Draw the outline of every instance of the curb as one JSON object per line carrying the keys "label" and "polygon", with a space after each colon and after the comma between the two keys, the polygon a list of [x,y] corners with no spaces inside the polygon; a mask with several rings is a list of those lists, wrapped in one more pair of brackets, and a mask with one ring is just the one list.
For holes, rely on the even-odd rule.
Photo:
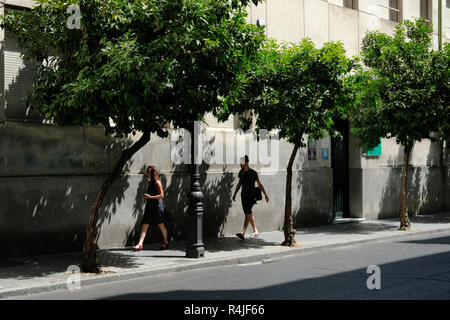
{"label": "curb", "polygon": [[[181,265],[155,268],[112,274],[101,275],[88,279],[80,279],[80,286],[88,286],[108,283],[108,282],[128,280],[160,275],[162,270],[165,273],[172,273],[196,270],[221,266],[226,266],[239,265],[253,263],[270,263],[289,256],[301,254],[306,254],[340,247],[349,246],[357,244],[372,243],[394,239],[407,238],[430,234],[436,234],[450,231],[450,227],[421,231],[419,230],[407,231],[403,234],[398,234],[375,237],[364,239],[359,239],[335,243],[309,246],[304,246],[289,248],[278,246],[270,249],[263,253],[234,256],[223,258],[217,258],[206,261],[201,261],[189,262]],[[50,292],[63,289],[67,290],[67,281],[60,281],[55,283],[44,285],[37,285],[14,289],[0,291],[0,299],[19,296]]]}

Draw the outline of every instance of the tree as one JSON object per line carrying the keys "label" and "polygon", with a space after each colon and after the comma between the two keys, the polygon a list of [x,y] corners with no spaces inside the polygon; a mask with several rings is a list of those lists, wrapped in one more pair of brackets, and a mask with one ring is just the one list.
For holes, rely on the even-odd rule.
{"label": "tree", "polygon": [[[3,25],[14,33],[25,58],[36,62],[37,76],[32,93],[28,100],[29,106],[38,110],[48,119],[53,119],[57,124],[83,125],[87,124],[104,126],[106,134],[121,137],[142,132],[140,139],[130,147],[125,149],[110,175],[102,185],[92,206],[84,245],[83,272],[101,272],[97,257],[95,229],[99,210],[108,189],[119,175],[127,161],[150,140],[151,132],[163,137],[168,134],[163,125],[171,123],[174,128],[190,128],[193,122],[200,119],[208,112],[219,113],[227,96],[237,90],[243,65],[256,54],[264,37],[262,29],[245,23],[246,7],[250,1],[257,3],[261,0],[234,0],[230,1],[198,0],[39,0],[38,5],[31,11],[9,12],[5,17]],[[66,24],[69,17],[67,9],[70,4],[78,5],[82,17],[80,29],[69,29]]]}
{"label": "tree", "polygon": [[362,145],[371,148],[379,144],[379,139],[395,137],[397,142],[404,147],[404,159],[402,173],[400,216],[400,230],[407,230],[411,225],[408,214],[408,197],[407,192],[408,170],[411,151],[415,142],[424,139],[433,139],[432,134],[445,126],[441,119],[443,110],[448,106],[448,51],[445,59],[442,51],[433,51],[431,37],[432,27],[427,25],[424,19],[414,21],[408,21],[396,26],[395,33],[392,37],[376,31],[367,33],[362,43],[362,58],[364,63],[369,69],[360,72],[355,78],[358,84],[355,88],[358,96],[355,111],[352,117],[354,126],[352,130],[360,140]]}
{"label": "tree", "polygon": [[437,113],[440,119],[439,134],[442,140],[446,142],[448,149],[450,146],[450,103],[449,105],[450,97],[449,95],[450,91],[450,43],[445,43],[442,50],[435,52],[432,67],[435,71],[434,73],[436,86],[436,98],[442,100],[437,103],[439,109]]}
{"label": "tree", "polygon": [[[326,42],[321,49],[315,48],[313,42],[309,39],[304,39],[298,44],[286,44],[280,45],[273,41],[268,42],[256,63],[249,67],[247,72],[243,94],[232,103],[235,111],[242,112],[250,108],[250,114],[256,116],[256,126],[269,130],[279,130],[279,137],[284,138],[294,146],[287,167],[284,231],[285,239],[282,245],[289,246],[295,246],[295,231],[293,227],[292,208],[292,168],[298,150],[306,145],[304,139],[305,135],[317,139],[322,138],[326,132],[335,135],[334,123],[335,119],[345,118],[351,92],[348,88],[345,76],[356,67],[356,60],[347,58],[343,44],[339,42]],[[248,126],[249,117],[243,117],[243,122]]]}

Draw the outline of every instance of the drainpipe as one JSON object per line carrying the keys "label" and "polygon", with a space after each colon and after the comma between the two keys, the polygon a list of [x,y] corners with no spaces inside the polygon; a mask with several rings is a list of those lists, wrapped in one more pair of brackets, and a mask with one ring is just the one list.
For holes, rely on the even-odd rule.
{"label": "drainpipe", "polygon": [[443,34],[443,15],[442,0],[438,0],[438,36],[439,50],[442,50]]}
{"label": "drainpipe", "polygon": [[[443,205],[443,211],[445,211],[445,197],[446,181],[447,179],[446,174],[445,156],[444,152],[445,152],[444,142],[441,138],[440,143],[440,163],[442,179],[442,184],[443,200],[444,198]],[[443,42],[443,15],[442,0],[437,0],[438,2],[438,46],[439,50],[442,50]]]}

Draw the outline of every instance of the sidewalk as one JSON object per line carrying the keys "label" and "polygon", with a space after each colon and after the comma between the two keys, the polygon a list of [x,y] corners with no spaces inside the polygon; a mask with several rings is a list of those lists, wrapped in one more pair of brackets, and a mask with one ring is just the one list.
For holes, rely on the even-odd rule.
{"label": "sidewalk", "polygon": [[[264,232],[257,238],[248,238],[248,233],[245,240],[241,240],[234,236],[230,236],[214,239],[204,239],[205,249],[205,257],[198,259],[189,259],[185,257],[185,251],[186,243],[182,242],[171,243],[170,250],[158,251],[160,244],[147,245],[142,252],[132,252],[130,248],[120,249],[99,250],[99,260],[104,272],[100,275],[86,274],[81,275],[81,287],[113,281],[209,267],[259,262],[267,263],[274,259],[295,254],[299,254],[337,247],[396,238],[402,238],[426,234],[437,234],[441,232],[450,232],[450,212],[438,214],[412,217],[412,231],[398,231],[399,223],[398,219],[387,219],[338,224],[318,227],[297,229],[296,239],[299,246],[292,248],[287,248],[279,245],[284,240],[283,231]],[[81,264],[81,253],[68,254],[0,260],[0,298],[50,291],[58,289],[67,289],[67,280],[72,274],[67,271],[69,266]]]}

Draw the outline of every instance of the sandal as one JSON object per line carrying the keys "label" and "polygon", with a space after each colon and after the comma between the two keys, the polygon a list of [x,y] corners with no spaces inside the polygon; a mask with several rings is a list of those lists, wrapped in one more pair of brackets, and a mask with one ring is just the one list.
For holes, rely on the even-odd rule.
{"label": "sandal", "polygon": [[237,233],[236,236],[242,240],[244,240],[245,239],[243,234],[241,233]]}
{"label": "sandal", "polygon": [[167,250],[169,248],[169,244],[167,243],[168,244],[163,244],[160,248],[160,250]]}
{"label": "sandal", "polygon": [[259,233],[253,233],[249,236],[252,238],[258,238],[259,237]]}
{"label": "sandal", "polygon": [[142,245],[135,245],[137,246],[133,246],[132,249],[135,251],[140,251],[144,248],[143,247]]}

